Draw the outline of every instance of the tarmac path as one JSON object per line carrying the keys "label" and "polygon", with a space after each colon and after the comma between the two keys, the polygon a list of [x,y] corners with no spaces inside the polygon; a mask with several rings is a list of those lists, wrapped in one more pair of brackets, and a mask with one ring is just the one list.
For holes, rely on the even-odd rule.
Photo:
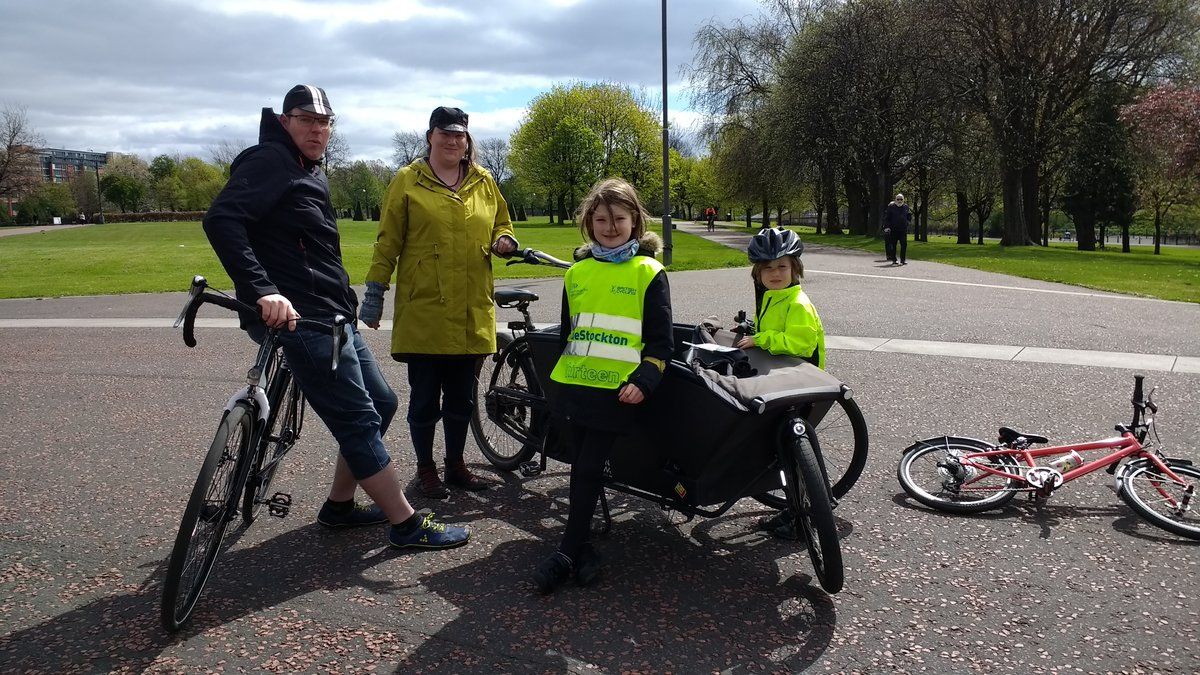
{"label": "tarmac path", "polygon": [[[183,294],[0,301],[0,576],[0,672],[394,671],[416,672],[1200,672],[1200,546],[1145,524],[1113,492],[1103,472],[1071,484],[1040,509],[1022,500],[983,516],[958,517],[932,512],[908,500],[894,478],[899,452],[914,440],[948,432],[990,439],[1002,423],[1062,441],[1108,437],[1117,422],[1128,422],[1132,374],[1143,371],[1158,389],[1160,435],[1170,454],[1200,460],[1200,305],[1135,298],[915,261],[904,267],[883,268],[873,254],[812,247],[805,251],[806,285],[830,335],[829,371],[853,386],[870,425],[872,454],[865,476],[836,509],[846,567],[846,589],[832,597],[818,590],[804,547],[756,534],[752,523],[768,511],[746,499],[723,517],[688,521],[641,500],[612,495],[615,527],[597,542],[606,559],[605,576],[595,589],[564,588],[549,598],[535,595],[528,574],[557,541],[565,520],[567,472],[559,463],[536,479],[492,472],[470,446],[467,459],[500,484],[490,492],[416,504],[473,527],[473,542],[454,551],[408,555],[386,549],[382,529],[330,533],[313,523],[333,465],[333,441],[314,416],[276,481],[296,501],[286,520],[265,518],[237,534],[215,570],[192,624],[177,636],[164,635],[157,618],[162,566],[220,407],[239,382],[253,351],[220,310],[206,308],[197,349],[187,350],[169,327]],[[747,268],[671,274],[676,321],[728,317],[752,302]],[[512,282],[540,293],[535,319],[555,320],[561,282],[547,279]],[[414,475],[414,458],[401,414],[386,438],[403,476]],[[404,366],[386,359],[384,372],[406,402]],[[366,331],[376,354],[387,354],[388,332]]]}

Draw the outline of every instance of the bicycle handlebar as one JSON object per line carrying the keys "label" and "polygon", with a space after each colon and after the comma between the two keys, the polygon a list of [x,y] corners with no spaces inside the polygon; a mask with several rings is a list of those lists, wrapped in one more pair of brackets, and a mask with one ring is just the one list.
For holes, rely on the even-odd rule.
{"label": "bicycle handlebar", "polygon": [[[248,305],[234,298],[204,291],[208,288],[206,278],[196,274],[193,278],[189,294],[189,298],[179,316],[173,324],[175,328],[183,327],[183,339],[188,348],[194,348],[197,343],[194,334],[194,326],[197,313],[201,305],[208,303],[220,306],[243,315],[252,316],[257,322],[263,323],[257,307]],[[351,321],[343,315],[337,314],[331,323],[313,319],[300,318],[293,321],[298,325],[306,324],[328,330],[335,343],[331,359],[331,372],[336,373],[341,349],[348,338],[343,327]],[[279,328],[269,328],[268,332],[277,332]]]}
{"label": "bicycle handlebar", "polygon": [[571,263],[564,261],[538,250],[530,248],[526,248],[514,253],[511,259],[506,262],[506,265],[523,264],[539,265],[545,264],[564,269],[571,267]]}

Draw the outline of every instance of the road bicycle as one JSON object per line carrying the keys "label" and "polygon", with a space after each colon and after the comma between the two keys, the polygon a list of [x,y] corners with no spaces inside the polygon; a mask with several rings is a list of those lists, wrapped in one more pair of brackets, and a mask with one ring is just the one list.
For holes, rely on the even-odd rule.
{"label": "road bicycle", "polygon": [[[698,345],[712,343],[732,345],[735,333],[679,323],[674,324],[677,353],[667,366],[660,388],[637,409],[635,426],[614,449],[606,468],[605,487],[644,499],[694,518],[723,516],[738,500],[749,497],[775,508],[787,508],[794,516],[821,586],[831,594],[840,590],[845,579],[833,508],[857,481],[865,465],[868,446],[867,427],[849,386],[811,364],[795,358],[774,356],[755,349],[746,353],[757,373],[753,395],[740,397],[723,387],[727,382],[693,367],[691,355]],[[573,450],[550,405],[561,385],[548,378],[561,351],[559,325],[535,325],[528,309],[539,296],[520,288],[495,291],[497,306],[518,311],[523,317],[498,333],[498,352],[484,361],[477,379],[472,430],[484,456],[499,469],[535,476],[546,469],[548,458],[570,464]],[[570,267],[568,263],[528,248],[517,254],[512,262]],[[607,500],[602,493],[601,510],[605,530],[612,525]]]}
{"label": "road bicycle", "polygon": [[[167,566],[161,602],[161,621],[168,632],[178,631],[192,616],[202,591],[220,553],[227,528],[240,514],[243,527],[250,527],[265,505],[270,515],[283,518],[290,511],[291,495],[270,490],[282,460],[299,438],[304,421],[305,401],[282,354],[278,339],[280,329],[267,329],[247,377],[247,385],[229,398],[190,495]],[[259,322],[258,309],[218,292],[209,292],[205,278],[195,276],[185,305],[174,325],[183,328],[183,338],[188,347],[195,347],[194,324],[198,309],[206,303],[220,306]],[[339,352],[345,340],[346,319],[339,315],[330,323],[307,319],[295,321],[330,331],[337,344],[330,363],[331,371],[336,371]]]}
{"label": "road bicycle", "polygon": [[[1153,389],[1143,397],[1143,376],[1137,374],[1132,398],[1133,414],[1132,423],[1115,425],[1119,436],[1088,442],[1035,448],[1031,445],[1049,443],[1046,437],[1001,426],[997,444],[967,437],[941,436],[919,441],[905,449],[896,474],[905,492],[922,504],[950,513],[969,514],[999,508],[1024,491],[1033,500],[1044,500],[1068,482],[1104,468],[1114,478],[1117,494],[1137,513],[1162,530],[1200,540],[1200,517],[1194,506],[1200,472],[1190,460],[1165,456],[1153,421],[1158,408],[1153,401]],[[1086,461],[1084,453],[1104,453],[1099,457]]]}

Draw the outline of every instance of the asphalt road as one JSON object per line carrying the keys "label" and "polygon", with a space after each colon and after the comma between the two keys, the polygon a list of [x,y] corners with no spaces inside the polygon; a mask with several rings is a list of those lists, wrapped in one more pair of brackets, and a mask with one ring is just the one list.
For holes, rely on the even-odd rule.
{"label": "asphalt road", "polygon": [[[1022,500],[984,516],[956,517],[930,511],[908,500],[894,478],[899,451],[914,440],[946,432],[990,438],[1001,423],[1064,441],[1110,436],[1114,424],[1128,421],[1133,370],[843,350],[830,352],[829,371],[853,385],[870,426],[872,454],[865,476],[836,510],[846,566],[846,589],[832,597],[819,590],[802,546],[755,534],[752,523],[767,511],[746,499],[725,517],[690,521],[633,498],[613,497],[616,525],[599,543],[607,561],[604,580],[594,589],[564,588],[549,598],[535,594],[530,571],[555,545],[565,521],[566,466],[532,479],[492,473],[499,488],[432,504],[413,495],[413,502],[473,528],[471,544],[449,552],[402,554],[385,549],[383,529],[331,533],[313,523],[333,466],[334,442],[314,416],[276,481],[296,502],[288,519],[262,518],[222,555],[191,626],[175,637],[164,634],[156,617],[161,575],[188,492],[223,403],[238,383],[253,352],[234,329],[200,329],[198,348],[189,351],[172,330],[148,328],[0,328],[0,663],[0,672],[276,671],[515,672],[1200,672],[1200,547],[1141,521],[1115,494],[1105,473],[1071,483],[1040,510]],[[882,268],[869,253],[809,250],[806,286],[831,334],[1200,356],[1200,307],[1099,293],[915,261],[904,268]],[[173,317],[182,294],[0,302],[0,318]],[[1174,454],[1200,458],[1200,373],[1153,373],[1162,440]],[[676,320],[729,315],[750,305],[747,269],[672,274]],[[407,431],[399,418],[386,439],[405,476],[415,472]],[[557,317],[558,281],[521,282],[543,293],[535,317]],[[390,381],[406,401],[403,366],[384,363]],[[387,335],[371,333],[376,353],[387,354]],[[467,459],[487,473],[483,459],[469,446]]]}

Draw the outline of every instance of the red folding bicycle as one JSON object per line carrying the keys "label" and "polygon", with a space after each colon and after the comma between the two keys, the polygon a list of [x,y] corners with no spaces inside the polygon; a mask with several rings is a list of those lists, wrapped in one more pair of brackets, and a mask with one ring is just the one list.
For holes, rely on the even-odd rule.
{"label": "red folding bicycle", "polygon": [[[977,513],[1003,506],[1023,491],[1035,500],[1044,500],[1055,490],[1073,480],[1104,468],[1115,479],[1117,493],[1133,510],[1157,527],[1189,538],[1200,539],[1200,516],[1193,507],[1200,475],[1190,460],[1164,456],[1154,425],[1153,389],[1143,397],[1143,376],[1137,375],[1132,399],[1133,423],[1116,425],[1119,436],[1095,441],[1037,448],[1030,445],[1049,443],[1046,437],[1001,426],[997,445],[969,437],[941,436],[919,441],[904,450],[896,475],[905,492],[920,503],[947,512],[964,514]],[[1082,453],[1106,453],[1088,462]],[[1038,461],[1053,458],[1043,464]]]}

